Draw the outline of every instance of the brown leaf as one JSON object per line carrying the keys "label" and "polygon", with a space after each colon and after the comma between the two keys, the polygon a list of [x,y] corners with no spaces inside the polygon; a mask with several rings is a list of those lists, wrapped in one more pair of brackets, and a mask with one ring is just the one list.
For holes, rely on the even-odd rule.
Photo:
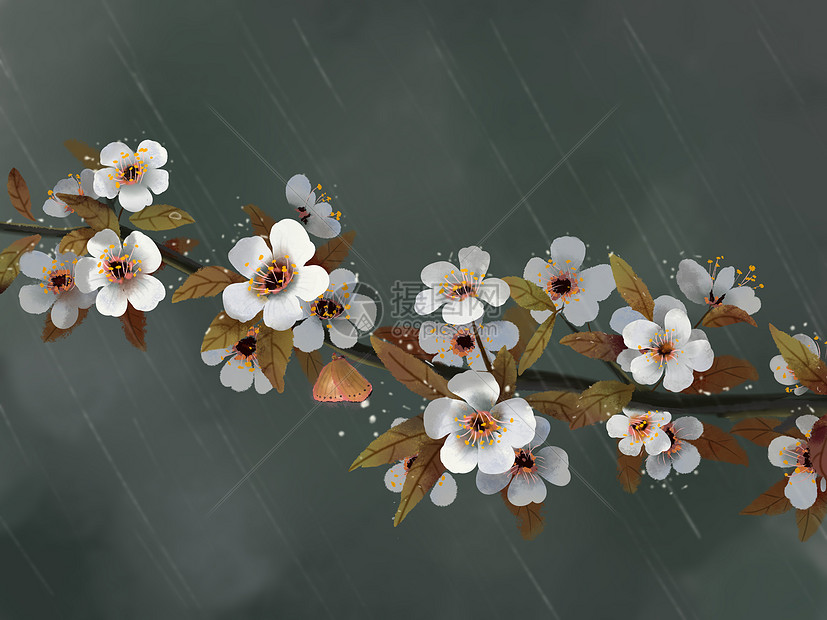
{"label": "brown leaf", "polygon": [[791,504],[784,494],[784,490],[788,482],[788,478],[784,477],[757,498],[739,513],[742,515],[775,515],[784,513],[792,508]]}
{"label": "brown leaf", "polygon": [[810,351],[804,344],[770,324],[769,328],[776,345],[784,360],[799,382],[814,392],[821,394],[827,394],[827,367],[821,359]]}
{"label": "brown leaf", "polygon": [[249,204],[242,207],[242,209],[249,217],[253,234],[264,237],[269,243],[269,237],[270,231],[276,220],[265,213],[258,207],[252,204]]}
{"label": "brown leaf", "polygon": [[144,312],[136,309],[128,302],[126,311],[120,318],[125,336],[131,344],[142,351],[146,351],[145,335],[146,331],[146,320]]}
{"label": "brown leaf", "polygon": [[233,346],[240,340],[246,336],[250,328],[255,324],[258,319],[259,315],[250,321],[242,323],[232,318],[223,311],[215,317],[206,331],[201,346],[201,352],[211,350],[229,348]]}
{"label": "brown leaf", "polygon": [[421,414],[393,427],[372,441],[354,461],[350,467],[349,471],[362,467],[371,467],[393,463],[410,457],[417,453],[421,444],[430,440],[425,431],[423,423],[423,418]]}
{"label": "brown leaf", "polygon": [[431,361],[434,355],[426,352],[419,346],[419,330],[414,328],[398,326],[382,326],[373,331],[374,336],[391,343],[395,345],[404,351],[420,359]]}
{"label": "brown leaf", "polygon": [[169,239],[163,242],[163,246],[182,255],[186,256],[188,252],[192,251],[199,243],[197,239],[182,237]]}
{"label": "brown leaf", "polygon": [[318,350],[310,353],[306,353],[295,347],[294,352],[303,372],[307,377],[311,385],[314,385],[324,365],[321,355]]}
{"label": "brown leaf", "polygon": [[455,398],[448,388],[446,379],[439,374],[430,366],[399,348],[375,336],[371,336],[371,344],[388,371],[401,383],[411,391],[430,400],[442,397]]}
{"label": "brown leaf", "polygon": [[763,447],[768,447],[773,439],[785,434],[774,430],[774,428],[780,424],[781,420],[779,419],[764,417],[758,417],[745,419],[739,422],[731,429],[731,433],[739,435],[756,444]]}
{"label": "brown leaf", "polygon": [[811,431],[809,439],[809,456],[814,468],[817,473],[823,477],[827,477],[827,414],[816,421]]}
{"label": "brown leaf", "polygon": [[120,237],[120,227],[116,216],[113,210],[106,205],[88,196],[83,195],[63,194],[57,194],[58,198],[71,208],[92,228],[96,231],[100,231],[109,228],[116,232]]}
{"label": "brown leaf", "polygon": [[500,394],[498,402],[512,397],[516,389],[517,373],[517,368],[515,360],[511,354],[504,345],[498,353],[492,364],[493,375],[500,387]]}
{"label": "brown leaf", "polygon": [[59,252],[71,252],[80,257],[86,254],[87,243],[97,232],[91,228],[87,227],[71,231],[61,239],[59,246]]}
{"label": "brown leaf", "polygon": [[695,440],[686,440],[697,448],[702,458],[748,466],[748,456],[733,436],[720,428],[704,422],[702,436]]}
{"label": "brown leaf", "polygon": [[41,239],[41,235],[32,235],[16,240],[0,253],[0,293],[3,293],[11,284],[17,276],[19,272],[19,260],[22,255],[34,249]]}
{"label": "brown leaf", "polygon": [[611,416],[620,412],[631,400],[635,386],[614,381],[598,381],[587,389],[579,396],[576,415],[569,427],[574,429],[601,422],[605,422]]}
{"label": "brown leaf", "polygon": [[625,455],[618,451],[617,462],[617,478],[626,492],[632,494],[636,492],[642,479],[641,470],[644,454],[642,450],[637,456]]}
{"label": "brown leaf", "polygon": [[437,482],[446,470],[440,459],[440,451],[445,439],[435,440],[429,440],[420,445],[417,457],[407,473],[401,494],[399,506],[394,517],[394,527],[399,525],[413,508]]}
{"label": "brown leaf", "polygon": [[503,319],[512,323],[517,326],[519,333],[519,341],[511,351],[516,361],[522,357],[529,339],[533,334],[537,327],[537,323],[531,315],[529,311],[518,306],[512,306],[503,314]]}
{"label": "brown leaf", "polygon": [[526,345],[525,351],[520,359],[518,373],[521,375],[537,361],[544,351],[550,340],[557,314],[553,312],[536,330]]}
{"label": "brown leaf", "polygon": [[722,305],[711,308],[704,317],[702,323],[706,327],[720,327],[742,322],[744,322],[756,327],[756,323],[748,313],[739,307],[731,305]]}
{"label": "brown leaf", "polygon": [[653,320],[654,301],[646,285],[637,275],[628,263],[613,253],[609,257],[613,275],[619,293],[632,309],[640,313],[649,320]]}
{"label": "brown leaf", "polygon": [[293,348],[293,334],[292,330],[277,331],[262,325],[257,338],[256,347],[257,359],[262,371],[272,385],[279,393],[283,393],[285,387],[284,376]]}
{"label": "brown leaf", "polygon": [[517,517],[517,527],[523,539],[528,540],[532,540],[538,536],[544,529],[544,518],[541,513],[544,503],[531,503],[525,506],[519,507],[512,504],[507,499],[507,488],[501,491],[500,495],[510,512]]}
{"label": "brown leaf", "polygon": [[352,245],[356,233],[352,229],[330,240],[323,245],[317,248],[313,257],[308,261],[307,265],[319,265],[329,272],[338,267],[344,260],[347,256]]}
{"label": "brown leaf", "polygon": [[174,292],[172,298],[172,304],[185,300],[204,297],[212,297],[222,293],[225,288],[231,284],[244,282],[245,280],[240,274],[220,266],[214,265],[201,268],[186,279]]}
{"label": "brown leaf", "polygon": [[82,163],[84,167],[93,170],[97,170],[104,167],[100,162],[100,151],[81,141],[72,139],[64,141],[64,145],[69,151],[73,155]]}
{"label": "brown leaf", "polygon": [[601,332],[586,331],[588,332],[577,332],[564,336],[559,342],[564,345],[568,346],[577,352],[592,359],[612,362],[616,360],[618,355],[625,347],[623,337],[618,335]]}
{"label": "brown leaf", "polygon": [[827,493],[823,493],[819,491],[815,503],[809,508],[805,510],[796,510],[796,519],[799,529],[799,537],[802,542],[805,541],[817,531],[827,513]]}
{"label": "brown leaf", "polygon": [[196,223],[194,219],[190,214],[183,210],[169,205],[156,204],[148,206],[130,216],[130,221],[136,226],[144,230],[155,231],[162,231],[174,229],[184,225]]}
{"label": "brown leaf", "polygon": [[695,378],[693,383],[682,393],[697,394],[719,393],[730,389],[746,381],[758,379],[758,372],[750,362],[728,355],[715,357],[712,366],[707,370],[702,372],[694,371]]}
{"label": "brown leaf", "polygon": [[7,184],[8,194],[13,207],[23,216],[32,221],[37,221],[32,213],[32,209],[30,193],[26,183],[22,175],[16,168],[12,168],[9,174]]}
{"label": "brown leaf", "polygon": [[74,330],[77,326],[81,324],[88,314],[88,309],[84,309],[80,308],[78,312],[78,317],[75,324],[66,329],[62,329],[55,326],[51,319],[51,314],[47,313],[42,336],[43,342],[53,342],[61,338],[65,337]]}
{"label": "brown leaf", "polygon": [[547,391],[528,395],[524,398],[532,407],[545,414],[572,425],[578,414],[577,406],[579,395],[573,392],[555,391]]}
{"label": "brown leaf", "polygon": [[511,276],[502,278],[510,286],[510,295],[519,306],[529,310],[554,310],[555,306],[548,294],[542,288],[535,284],[522,278]]}

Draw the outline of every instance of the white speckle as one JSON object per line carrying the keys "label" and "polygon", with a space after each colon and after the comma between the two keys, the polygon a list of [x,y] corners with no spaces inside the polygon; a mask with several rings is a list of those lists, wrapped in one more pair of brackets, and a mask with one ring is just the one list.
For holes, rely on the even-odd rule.
{"label": "white speckle", "polygon": [[360,402],[360,407],[363,408],[367,408],[369,405],[369,399],[366,399],[366,400],[361,403]]}
{"label": "white speckle", "polygon": [[341,429],[338,433],[339,438],[340,437],[343,437],[345,434],[346,433],[342,430]]}
{"label": "white speckle", "polygon": [[377,419],[375,415],[371,415],[369,418],[369,422],[370,424],[374,424],[375,423]]}

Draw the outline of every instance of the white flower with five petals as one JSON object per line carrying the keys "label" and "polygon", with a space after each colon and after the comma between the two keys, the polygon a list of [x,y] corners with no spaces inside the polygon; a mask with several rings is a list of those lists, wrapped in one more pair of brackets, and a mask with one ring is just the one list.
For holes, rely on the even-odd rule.
{"label": "white flower with five petals", "polygon": [[78,175],[71,175],[57,182],[53,189],[48,192],[49,198],[43,203],[43,211],[48,215],[55,217],[66,217],[74,211],[56,195],[60,194],[85,195],[95,199],[99,196],[93,189],[95,171],[89,169],[85,169]]}
{"label": "white flower with five petals", "polygon": [[[426,353],[434,354],[432,361],[455,367],[463,367],[465,362],[475,370],[484,371],[486,367],[477,343],[472,324],[457,326],[427,321],[421,325],[419,332],[419,345]],[[511,350],[519,341],[519,331],[513,323],[506,321],[496,321],[488,323],[480,324],[477,329],[485,351],[491,362],[503,346]]]}
{"label": "white flower with five petals", "polygon": [[496,307],[502,306],[510,297],[510,288],[506,282],[498,278],[485,278],[490,262],[490,255],[477,246],[469,246],[458,251],[459,268],[447,261],[437,261],[426,266],[421,272],[421,280],[428,287],[417,295],[414,308],[419,315],[427,315],[442,307],[442,317],[445,323],[456,325],[464,325],[480,319],[485,311],[482,301]]}
{"label": "white flower with five petals", "polygon": [[[810,460],[810,451],[809,440],[813,426],[818,419],[815,415],[802,415],[796,419],[796,425],[801,432],[805,436],[804,440],[787,436],[780,436],[773,439],[768,446],[768,459],[773,465],[783,468],[795,468],[789,476],[784,493],[794,507],[800,510],[805,510],[812,506],[817,497],[817,486],[816,482],[817,474]],[[822,476],[821,483],[821,491],[825,491],[827,484]]]}
{"label": "white flower with five petals", "polygon": [[31,314],[41,314],[51,309],[50,316],[53,324],[60,329],[67,329],[77,322],[79,308],[86,309],[94,303],[96,292],[84,293],[77,288],[75,273],[77,258],[73,252],[60,253],[56,247],[54,258],[40,251],[31,251],[22,255],[19,260],[20,270],[24,275],[39,281],[38,284],[24,285],[19,292],[19,299],[22,309]]}
{"label": "white flower with five petals", "polygon": [[208,350],[201,353],[203,362],[213,367],[224,361],[220,374],[221,384],[236,391],[246,391],[251,385],[255,385],[256,392],[263,395],[272,389],[272,385],[260,368],[257,358],[256,349],[258,330],[257,326],[248,330],[247,334],[231,347]]}
{"label": "white flower with five petals", "polygon": [[661,429],[668,437],[671,443],[670,447],[658,454],[648,456],[646,462],[646,470],[650,477],[657,480],[665,479],[673,467],[678,474],[687,474],[695,470],[700,463],[701,457],[696,447],[686,440],[696,440],[703,434],[703,424],[696,418],[689,416],[684,416],[662,425]]}
{"label": "white flower with five petals", "polygon": [[[720,257],[713,263],[710,259],[710,270],[705,269],[693,259],[685,259],[680,262],[676,278],[679,287],[686,297],[694,303],[712,307],[724,304],[736,306],[751,315],[758,311],[761,306],[761,301],[755,296],[755,292],[750,283],[755,281],[754,267],[750,266],[746,275],[739,270],[736,275],[743,276],[740,282],[735,285],[736,271],[735,267],[729,266],[718,271]],[[760,289],[764,285],[758,285]]]}
{"label": "white flower with five petals", "polygon": [[135,151],[122,142],[112,142],[101,150],[100,162],[104,167],[94,173],[94,191],[100,196],[112,199],[117,196],[120,205],[127,211],[138,212],[153,203],[152,193],[157,194],[163,193],[168,188],[169,180],[169,172],[160,168],[167,163],[167,150],[157,142],[150,140],[143,140]]}
{"label": "white flower with five petals", "polygon": [[[606,299],[616,287],[610,266],[604,264],[580,270],[586,251],[585,245],[578,237],[557,237],[552,243],[550,249],[550,258],[547,260],[537,257],[530,258],[524,270],[524,278],[544,289],[558,310],[562,308],[563,315],[574,325],[581,326],[597,317],[599,310],[598,302]],[[532,310],[531,314],[538,323],[543,323],[551,314],[551,310]]]}
{"label": "white flower with five petals", "polygon": [[[793,388],[787,388],[787,391],[791,391],[796,395],[802,395],[808,391],[807,387],[799,384],[797,377],[787,364],[782,355],[779,354],[773,357],[770,361],[769,365],[775,379],[779,383],[786,386],[796,386]],[[810,337],[805,334],[797,334],[792,337],[806,346],[808,350],[818,357],[820,357],[820,350],[817,343]]]}
{"label": "white flower with five petals", "polygon": [[550,430],[550,423],[544,418],[535,416],[536,422],[535,435],[529,443],[519,449],[514,449],[514,462],[509,470],[500,474],[487,474],[478,469],[476,483],[479,490],[486,495],[494,494],[508,486],[507,495],[508,501],[515,506],[523,506],[533,503],[542,503],[548,493],[543,478],[557,486],[566,486],[572,477],[568,467],[568,455],[563,449],[555,446],[549,446],[537,449],[546,439]]}
{"label": "white flower with five petals", "polygon": [[97,310],[103,315],[120,316],[127,311],[127,301],[136,309],[144,312],[153,310],[165,296],[165,289],[162,283],[151,274],[160,267],[162,259],[160,252],[152,239],[140,231],[134,231],[124,240],[123,247],[117,234],[109,228],[96,233],[87,243],[87,250],[92,258],[85,257],[78,260],[76,267],[77,288],[86,294],[99,289],[95,302]]}
{"label": "white flower with five petals", "polygon": [[536,420],[530,405],[523,398],[512,398],[496,404],[500,391],[499,385],[491,373],[468,370],[453,377],[448,383],[448,389],[462,399],[440,398],[430,402],[423,413],[426,434],[433,439],[447,437],[440,451],[440,459],[447,469],[454,473],[467,473],[477,467],[485,473],[496,474],[508,471],[514,463],[514,449],[528,443],[535,434]]}
{"label": "white flower with five petals", "polygon": [[622,454],[636,457],[644,446],[649,455],[655,455],[669,449],[671,441],[668,435],[663,431],[662,426],[668,423],[672,415],[668,412],[653,411],[639,412],[624,408],[622,413],[611,416],[605,425],[609,436],[615,438],[621,438],[618,444],[618,448]]}
{"label": "white flower with five petals", "polygon": [[249,281],[230,285],[221,293],[225,310],[230,317],[242,322],[250,321],[262,310],[264,323],[274,330],[283,331],[291,328],[303,315],[301,301],[312,301],[324,293],[329,284],[329,275],[320,265],[306,266],[307,261],[315,254],[315,247],[301,224],[292,219],[285,219],[273,224],[269,236],[270,248],[261,236],[241,238],[228,254],[231,265]]}
{"label": "white flower with five petals", "polygon": [[[287,200],[297,211],[299,220],[306,228],[310,234],[323,238],[332,238],[337,236],[341,233],[340,212],[333,212],[327,195],[323,194],[317,198],[315,191],[307,177],[301,173],[289,178],[285,191]],[[321,190],[321,185],[317,185],[315,189]]]}

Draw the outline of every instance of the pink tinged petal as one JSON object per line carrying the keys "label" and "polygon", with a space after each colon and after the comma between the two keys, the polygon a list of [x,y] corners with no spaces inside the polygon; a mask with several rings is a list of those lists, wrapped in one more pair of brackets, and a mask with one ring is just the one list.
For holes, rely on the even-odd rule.
{"label": "pink tinged petal", "polygon": [[720,269],[715,279],[712,291],[716,299],[729,292],[733,287],[735,276],[735,268],[730,266],[722,269]]}
{"label": "pink tinged petal", "polygon": [[43,211],[48,215],[55,217],[66,217],[72,213],[70,209],[63,203],[49,197],[43,204]]}
{"label": "pink tinged petal", "polygon": [[780,436],[773,439],[768,446],[768,459],[772,465],[783,468],[790,467],[795,467],[797,463],[796,448],[802,445],[803,441],[787,436]]}
{"label": "pink tinged petal", "polygon": [[384,477],[384,482],[387,489],[392,492],[401,494],[407,474],[404,468],[404,462],[401,462],[388,469]]}
{"label": "pink tinged petal", "polygon": [[708,341],[706,340],[693,340],[683,345],[677,360],[685,364],[694,370],[703,371],[707,370],[712,366],[714,359],[714,354]]}
{"label": "pink tinged petal", "polygon": [[668,311],[664,318],[664,329],[671,333],[674,339],[678,344],[682,344],[689,339],[692,330],[692,326],[685,311],[676,308]]}
{"label": "pink tinged petal", "polygon": [[329,277],[329,288],[333,291],[337,291],[347,285],[347,289],[350,290],[356,286],[357,278],[353,272],[344,268],[337,268],[330,272]]}
{"label": "pink tinged petal", "polygon": [[667,477],[672,468],[672,459],[667,453],[660,453],[662,454],[652,455],[647,457],[645,463],[645,467],[648,475],[655,480],[662,480]]}
{"label": "pink tinged petal", "polygon": [[141,183],[153,193],[157,195],[162,193],[168,189],[169,183],[169,172],[165,170],[149,169],[143,176]]}
{"label": "pink tinged petal", "polygon": [[676,276],[676,280],[680,289],[687,298],[694,303],[701,304],[705,304],[706,300],[713,288],[713,284],[712,279],[707,270],[691,259],[685,259],[680,262],[678,271]]}
{"label": "pink tinged petal", "polygon": [[639,320],[646,320],[644,316],[640,313],[627,306],[615,310],[610,319],[610,328],[619,334],[622,334],[625,327],[631,322]]}
{"label": "pink tinged petal", "polygon": [[700,438],[703,432],[703,425],[697,418],[690,416],[685,416],[676,419],[672,422],[673,432],[676,438],[683,440],[694,440]]}
{"label": "pink tinged petal", "polygon": [[328,289],[329,281],[329,276],[322,266],[315,265],[303,266],[298,269],[288,287],[287,291],[305,301],[310,301],[314,300],[321,295]]}
{"label": "pink tinged petal", "polygon": [[663,385],[666,390],[673,392],[679,392],[692,385],[694,378],[694,374],[693,369],[680,358],[675,358],[665,363],[665,373]]}
{"label": "pink tinged petal", "polygon": [[630,418],[622,414],[614,414],[606,421],[606,429],[609,437],[615,438],[626,437],[629,433]]}
{"label": "pink tinged petal", "polygon": [[[440,459],[448,471],[459,474],[471,472],[477,465],[478,449],[474,446],[468,445],[455,434],[450,434],[446,440],[440,451]],[[513,462],[513,452],[512,454],[512,464]]]}
{"label": "pink tinged petal", "polygon": [[603,301],[615,290],[616,286],[612,271],[610,266],[604,264],[591,267],[580,272],[579,277],[583,280],[578,283],[583,290],[583,295],[594,301]]}
{"label": "pink tinged petal", "polygon": [[145,312],[153,310],[165,296],[166,290],[162,282],[153,276],[149,275],[140,275],[124,283],[123,288],[131,305],[137,310]]}
{"label": "pink tinged petal", "polygon": [[427,405],[423,415],[423,421],[426,434],[433,439],[439,439],[451,433],[456,433],[461,427],[461,421],[464,416],[473,414],[474,410],[464,402],[456,399],[448,398],[439,398],[432,401]]}
{"label": "pink tinged petal", "polygon": [[818,356],[819,354],[819,349],[813,339],[808,336],[804,334],[797,334],[792,337],[794,338],[806,346],[811,353]]}
{"label": "pink tinged petal", "polygon": [[[480,330],[480,334],[484,347],[488,350],[492,351],[495,355],[503,347],[509,350],[516,346],[519,340],[519,331],[515,324],[508,321],[496,321],[482,325]],[[490,342],[487,341],[490,337]]]}
{"label": "pink tinged petal", "polygon": [[112,230],[107,228],[96,233],[87,243],[87,251],[92,257],[99,258],[111,250],[112,254],[117,255],[121,252],[122,248],[120,239],[116,233]]}
{"label": "pink tinged petal", "polygon": [[86,257],[79,259],[75,266],[75,282],[76,286],[82,293],[91,294],[96,290],[108,284],[108,281],[103,271],[102,267],[98,267],[98,259]]}
{"label": "pink tinged petal", "polygon": [[741,286],[731,290],[727,293],[723,303],[736,306],[740,308],[751,315],[757,312],[761,307],[761,300],[757,298],[753,289],[747,286]]}
{"label": "pink tinged petal", "polygon": [[686,307],[681,301],[668,295],[662,295],[655,299],[654,302],[653,321],[659,325],[663,325],[667,312],[674,309],[678,309],[686,313]]}
{"label": "pink tinged petal", "polygon": [[114,284],[106,284],[98,293],[96,300],[96,307],[99,312],[104,315],[117,317],[121,316],[126,312],[128,299],[126,293],[120,285]]}
{"label": "pink tinged petal", "polygon": [[160,267],[162,260],[162,256],[156,244],[149,236],[139,231],[133,231],[124,241],[124,246],[125,252],[129,254],[131,258],[140,261],[141,274],[149,274],[154,272]]}
{"label": "pink tinged petal", "polygon": [[533,437],[530,442],[530,446],[540,446],[547,438],[550,431],[550,423],[546,418],[539,416],[534,416],[535,422],[535,432]]}
{"label": "pink tinged petal", "polygon": [[151,204],[153,200],[152,195],[148,189],[142,184],[135,184],[133,185],[122,185],[118,194],[118,202],[126,211],[133,212],[139,212],[145,207]]}
{"label": "pink tinged petal", "polygon": [[484,306],[476,297],[468,297],[464,299],[448,301],[442,309],[442,317],[444,322],[453,325],[461,325],[476,321],[482,317],[484,313]]}
{"label": "pink tinged petal", "polygon": [[796,426],[805,436],[809,436],[815,423],[820,419],[816,416],[808,414],[797,417],[795,421]]}
{"label": "pink tinged petal", "polygon": [[452,337],[453,333],[443,324],[431,321],[426,321],[420,326],[419,335],[419,345],[426,353],[435,354],[440,350],[440,342],[444,339]]}
{"label": "pink tinged petal", "polygon": [[331,321],[329,331],[331,341],[336,346],[343,349],[347,349],[353,347],[358,340],[358,332],[354,325],[346,320],[340,319]]}
{"label": "pink tinged petal", "polygon": [[481,279],[488,271],[490,260],[490,254],[477,246],[470,246],[459,250],[458,255],[458,259],[460,266],[460,270],[464,270],[470,276],[475,276]]}
{"label": "pink tinged petal", "polygon": [[486,278],[481,283],[477,294],[479,299],[495,307],[500,307],[509,299],[510,293],[510,287],[504,280],[497,278]]}
{"label": "pink tinged petal", "polygon": [[568,236],[556,238],[552,243],[550,248],[551,258],[556,268],[561,269],[578,269],[584,260],[586,250],[585,245],[579,238]]}
{"label": "pink tinged petal", "polygon": [[228,253],[229,260],[233,267],[243,276],[248,279],[252,278],[257,269],[264,264],[272,263],[273,256],[264,239],[258,235],[253,237],[245,237],[238,240],[232,249]]}
{"label": "pink tinged petal", "polygon": [[448,281],[460,281],[460,270],[452,263],[445,261],[438,261],[428,265],[422,269],[420,278],[425,286],[432,288],[439,288]]}
{"label": "pink tinged petal", "polygon": [[222,362],[234,352],[229,348],[221,348],[219,349],[214,349],[201,352],[202,361],[209,366],[215,366]]}
{"label": "pink tinged petal", "polygon": [[[341,221],[327,215],[319,215],[315,213],[316,209],[312,206],[307,207],[311,214],[305,225],[308,232],[317,237],[325,239],[330,239],[339,235],[341,231]],[[326,211],[330,212],[331,208],[328,204]],[[327,205],[327,203],[321,203],[321,205]]]}
{"label": "pink tinged petal", "polygon": [[80,175],[81,187],[83,194],[92,198],[98,198],[97,194],[94,190],[95,171],[90,169],[84,169]]}
{"label": "pink tinged petal", "polygon": [[446,472],[439,479],[432,488],[430,495],[431,500],[433,504],[440,507],[444,507],[450,505],[455,500],[457,493],[457,485],[455,479],[450,474]]}
{"label": "pink tinged petal", "polygon": [[664,370],[663,366],[657,358],[651,354],[644,354],[631,361],[630,365],[630,369],[636,382],[646,385],[653,385],[659,380]]}
{"label": "pink tinged petal", "polygon": [[644,440],[646,451],[649,455],[654,455],[659,454],[667,450],[671,447],[671,440],[664,430],[658,429],[653,432],[646,438]]}
{"label": "pink tinged petal", "polygon": [[71,300],[66,298],[68,293],[58,296],[51,310],[51,319],[53,324],[60,329],[67,329],[76,323],[78,316],[78,305],[71,303]]}
{"label": "pink tinged petal", "polygon": [[500,474],[486,474],[478,469],[476,476],[476,485],[479,491],[486,495],[491,495],[497,493],[507,486],[510,481],[512,476],[508,471]]}
{"label": "pink tinged petal", "polygon": [[509,502],[515,506],[525,506],[531,503],[541,503],[545,498],[547,494],[547,490],[544,482],[538,477],[530,478],[526,476],[517,474],[513,479],[507,491],[507,495]]}
{"label": "pink tinged petal", "polygon": [[448,387],[451,392],[461,398],[477,411],[490,411],[499,396],[500,390],[497,382],[493,375],[487,372],[478,372],[470,370],[456,375],[449,380]]}
{"label": "pink tinged petal", "polygon": [[274,257],[281,257],[288,256],[290,261],[300,267],[304,265],[315,254],[315,247],[303,226],[297,221],[290,219],[284,219],[274,224],[271,229],[269,237]]}
{"label": "pink tinged petal", "polygon": [[795,508],[801,510],[805,510],[811,507],[815,502],[817,495],[817,486],[815,482],[816,474],[813,472],[799,472],[791,475],[785,488],[784,494]]}
{"label": "pink tinged petal", "polygon": [[293,328],[293,343],[295,347],[304,352],[310,353],[319,349],[323,346],[324,340],[324,330],[320,321],[317,317],[311,317],[306,319],[300,324]]}
{"label": "pink tinged petal", "polygon": [[549,271],[547,270],[548,262],[540,257],[532,257],[527,263],[523,274],[523,278],[545,289]]}
{"label": "pink tinged petal", "polygon": [[251,291],[247,282],[230,284],[222,293],[222,299],[225,311],[230,317],[242,322],[250,321],[265,307],[266,297],[260,297]]}
{"label": "pink tinged petal", "polygon": [[33,279],[42,280],[46,277],[48,272],[52,267],[54,262],[51,256],[36,250],[32,250],[21,255],[19,259],[19,267],[21,272],[26,276]]}
{"label": "pink tinged petal", "polygon": [[[509,471],[514,463],[514,452],[511,446],[503,441],[499,442],[495,441],[490,444],[487,441],[484,446],[478,450],[478,462],[479,470],[484,473],[493,474],[499,474]],[[448,438],[455,437],[456,435],[452,435]]]}
{"label": "pink tinged petal", "polygon": [[260,369],[259,367],[256,367],[253,373],[254,377],[254,385],[255,389],[258,394],[265,394],[274,388],[273,387],[269,380]]}
{"label": "pink tinged petal", "polygon": [[269,327],[277,331],[283,331],[292,328],[296,321],[300,320],[302,316],[302,310],[297,298],[289,293],[283,292],[267,296],[263,309],[263,321]]}
{"label": "pink tinged petal", "polygon": [[83,293],[78,289],[79,296],[79,300],[77,304],[80,309],[86,309],[92,306],[95,302],[97,294],[97,289],[89,293]]}
{"label": "pink tinged petal", "polygon": [[649,413],[649,418],[652,423],[658,427],[663,426],[671,420],[671,413],[666,411],[653,411]]}
{"label": "pink tinged petal", "polygon": [[566,319],[576,326],[581,326],[597,317],[599,310],[599,306],[597,302],[582,294],[568,302],[564,307],[563,313]]}
{"label": "pink tinged petal", "polygon": [[129,146],[121,142],[113,142],[102,148],[100,156],[100,164],[106,167],[112,167],[121,162],[123,158],[122,155],[126,155],[127,159],[135,155]]}
{"label": "pink tinged petal", "polygon": [[496,404],[490,411],[497,420],[509,430],[501,435],[502,443],[515,447],[520,447],[529,443],[535,435],[536,429],[536,418],[530,405],[523,398],[512,398]]}
{"label": "pink tinged petal", "polygon": [[251,368],[241,361],[235,360],[230,360],[222,366],[220,373],[220,380],[222,385],[230,388],[238,392],[245,391],[250,388],[254,380],[254,373]]}
{"label": "pink tinged petal", "polygon": [[33,314],[41,314],[47,311],[56,302],[56,296],[52,292],[42,288],[38,285],[24,285],[19,291],[19,301],[22,309],[28,313]]}
{"label": "pink tinged petal", "polygon": [[638,320],[627,324],[623,330],[623,336],[625,345],[631,349],[636,350],[640,347],[646,348],[650,347],[655,336],[662,332],[662,328],[653,322],[646,320]]}
{"label": "pink tinged petal", "polygon": [[680,449],[672,457],[672,465],[677,473],[682,474],[687,474],[692,472],[699,466],[701,459],[701,455],[695,446],[686,442],[681,442]]}
{"label": "pink tinged petal", "polygon": [[620,366],[623,371],[628,372],[630,371],[632,361],[636,359],[642,355],[639,351],[631,349],[626,349],[621,351],[617,358],[617,362]]}
{"label": "pink tinged petal", "polygon": [[114,198],[118,193],[119,189],[116,184],[116,170],[111,167],[106,167],[95,171],[94,175],[93,188],[95,194],[99,197]]}
{"label": "pink tinged petal", "polygon": [[531,310],[530,313],[533,319],[539,324],[543,323],[551,316],[552,312],[551,310]]}
{"label": "pink tinged petal", "polygon": [[537,452],[538,461],[537,470],[540,475],[551,483],[557,486],[565,486],[571,481],[571,474],[569,470],[569,461],[567,453],[561,448],[554,446],[549,446]]}
{"label": "pink tinged petal", "polygon": [[151,140],[144,140],[137,146],[136,154],[148,168],[153,169],[162,167],[167,163],[168,157],[167,150],[162,145],[155,141]]}
{"label": "pink tinged petal", "polygon": [[621,453],[630,456],[636,456],[640,453],[642,446],[642,442],[636,442],[633,437],[627,436],[618,441],[618,448]]}
{"label": "pink tinged petal", "polygon": [[427,315],[432,313],[448,301],[448,298],[434,289],[429,288],[424,290],[417,294],[415,301],[414,308],[415,312],[420,315]]}
{"label": "pink tinged petal", "polygon": [[[289,179],[286,185],[285,192],[286,198],[289,204],[296,208],[301,207],[307,207],[308,203],[308,198],[313,191],[308,177],[302,174],[296,174]],[[313,202],[316,201],[314,196]]]}

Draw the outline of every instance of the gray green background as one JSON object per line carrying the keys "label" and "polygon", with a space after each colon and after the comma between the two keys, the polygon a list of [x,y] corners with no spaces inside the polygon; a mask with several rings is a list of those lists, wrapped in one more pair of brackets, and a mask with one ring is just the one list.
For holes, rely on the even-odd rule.
{"label": "gray green background", "polygon": [[[162,141],[170,152],[170,188],[159,200],[187,209],[199,222],[188,232],[202,241],[193,257],[223,263],[244,219],[239,205],[254,202],[276,217],[290,216],[281,178],[301,171],[333,193],[345,227],[358,230],[353,268],[386,296],[395,280],[415,280],[423,265],[478,240],[610,111],[617,109],[485,242],[495,275],[521,274],[525,262],[560,234],[577,234],[590,245],[588,265],[606,261],[607,247],[627,258],[656,294],[678,293],[671,275],[682,256],[725,256],[726,264],[755,264],[764,287],[758,329],[742,325],[711,336],[716,353],[747,356],[762,374],[753,391],[779,391],[766,365],[774,350],[766,324],[824,334],[824,260],[827,70],[826,9],[821,2],[397,2],[160,2],[0,0],[0,170],[20,168],[40,206],[48,188],[79,165],[60,145],[70,137],[101,145],[117,139]],[[758,618],[821,616],[825,603],[826,537],[822,531],[800,544],[793,514],[770,518],[740,517],[737,512],[780,477],[763,450],[749,445],[750,468],[704,461],[698,473],[625,495],[615,480],[614,448],[600,427],[571,432],[555,421],[550,440],[568,451],[580,477],[548,494],[545,532],[531,544],[522,540],[500,499],[483,497],[464,475],[455,504],[441,510],[424,501],[398,529],[391,524],[397,498],[384,490],[382,468],[346,473],[350,462],[394,417],[414,415],[423,403],[380,371],[365,371],[376,388],[368,406],[319,407],[212,516],[210,508],[315,405],[301,371],[290,367],[286,394],[232,393],[198,357],[202,332],[221,306],[218,299],[163,305],[149,315],[147,354],[127,345],[116,320],[92,313],[67,341],[40,343],[41,320],[20,310],[15,285],[0,301],[0,619],[130,619],[354,617]],[[604,369],[557,347],[539,364],[604,379]],[[621,302],[616,293],[602,305],[602,323]],[[160,277],[177,286],[179,274],[168,269]]]}

